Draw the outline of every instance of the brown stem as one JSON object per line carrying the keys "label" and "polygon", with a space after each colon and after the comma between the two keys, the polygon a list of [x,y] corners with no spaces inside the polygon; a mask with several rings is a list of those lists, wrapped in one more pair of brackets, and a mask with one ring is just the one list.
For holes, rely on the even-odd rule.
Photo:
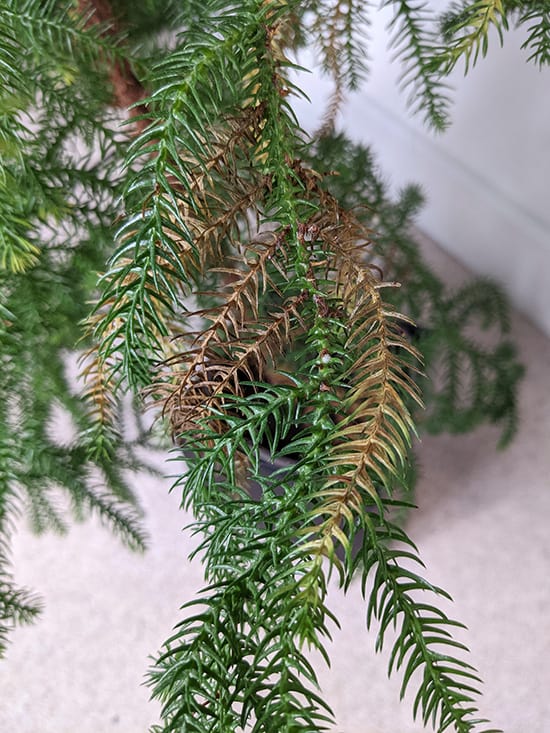
{"label": "brown stem", "polygon": [[[145,104],[138,104],[145,98],[146,93],[142,85],[134,74],[128,60],[114,61],[110,69],[109,74],[113,89],[114,102],[117,107],[127,110],[131,118],[147,114],[147,108]],[[120,34],[121,28],[114,14],[109,0],[78,0],[78,10],[82,15],[89,16],[86,25],[90,27],[97,24],[106,24],[105,35],[116,36]],[[148,125],[148,119],[138,119],[134,122],[136,134],[140,132]]]}

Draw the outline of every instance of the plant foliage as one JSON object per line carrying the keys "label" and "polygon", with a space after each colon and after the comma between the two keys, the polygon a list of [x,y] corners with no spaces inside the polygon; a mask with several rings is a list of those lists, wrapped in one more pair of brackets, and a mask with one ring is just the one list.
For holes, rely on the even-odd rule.
{"label": "plant foliage", "polygon": [[[427,379],[417,379],[427,409],[415,412],[415,423],[431,433],[446,431],[458,433],[470,430],[487,420],[501,427],[500,447],[506,446],[514,434],[517,424],[515,391],[523,372],[513,344],[507,337],[509,330],[509,314],[506,298],[497,285],[485,278],[473,279],[454,291],[450,291],[426,263],[414,238],[414,217],[423,202],[422,192],[414,185],[401,191],[396,201],[390,200],[386,185],[379,172],[370,149],[352,143],[341,135],[319,138],[309,150],[309,159],[314,167],[337,173],[326,180],[343,208],[356,211],[364,225],[372,231],[374,261],[383,262],[385,276],[391,281],[406,283],[406,287],[394,288],[388,291],[388,298],[396,309],[406,314],[416,325],[412,327],[405,325],[407,334],[422,356]],[[485,339],[475,334],[487,333]]]}
{"label": "plant foliage", "polygon": [[[22,2],[2,2],[0,7],[2,84],[0,96],[0,140],[2,163],[0,171],[0,289],[0,330],[2,377],[0,384],[0,453],[1,457],[0,518],[2,545],[0,556],[0,629],[31,618],[39,607],[13,586],[7,566],[9,532],[15,511],[26,507],[34,529],[64,531],[67,502],[77,517],[95,512],[134,548],[143,547],[145,536],[138,522],[139,508],[125,472],[142,464],[134,456],[133,445],[118,435],[109,454],[96,450],[96,411],[74,391],[67,374],[67,355],[81,339],[80,321],[86,316],[97,273],[109,253],[120,182],[121,141],[105,107],[111,96],[105,82],[106,66],[119,56],[121,50],[102,35],[102,27],[90,27],[67,4],[26,0]],[[68,412],[74,424],[75,439],[67,447],[57,444],[50,428],[55,412],[61,408]]]}
{"label": "plant foliage", "polygon": [[[421,197],[413,187],[392,203],[367,151],[334,134],[309,142],[293,113],[293,48],[315,37],[322,66],[336,82],[324,130],[330,132],[345,90],[356,88],[366,72],[365,38],[369,10],[357,2],[277,0],[128,3],[0,0],[0,66],[4,83],[0,95],[0,247],[2,382],[0,389],[0,645],[9,626],[37,614],[34,598],[14,587],[7,563],[11,517],[24,505],[37,531],[66,526],[61,498],[65,493],[77,517],[94,510],[133,547],[144,545],[136,500],[125,469],[140,467],[135,448],[149,439],[143,430],[130,440],[122,416],[126,399],[153,408],[188,461],[188,472],[178,480],[183,506],[193,509],[207,585],[156,659],[149,676],[153,696],[163,702],[161,731],[318,731],[332,723],[332,712],[320,693],[305,647],[321,651],[336,621],[326,602],[330,575],[345,589],[361,574],[369,624],[378,624],[378,647],[395,627],[390,669],[402,674],[402,692],[415,685],[415,714],[438,731],[491,733],[477,712],[477,675],[450,634],[457,623],[438,610],[437,599],[446,595],[416,572],[420,561],[414,544],[392,519],[413,479],[411,441],[417,422],[432,430],[465,430],[486,419],[502,424],[504,444],[515,426],[515,389],[520,373],[512,346],[504,340],[507,305],[494,285],[479,280],[450,295],[424,263],[408,229]],[[485,50],[490,26],[503,30],[512,11],[531,27],[528,44],[537,63],[547,60],[544,10],[476,1],[452,12],[443,23],[449,49],[442,53],[436,22],[419,3],[392,2],[395,13],[390,32],[412,101],[436,128],[446,125],[445,75],[461,56],[469,63]],[[466,334],[474,317],[500,329],[496,346],[483,348]],[[71,444],[59,445],[51,435],[52,416],[59,407],[74,420]],[[67,375],[67,355],[79,342],[83,388],[76,392]],[[420,418],[422,357],[429,372],[443,371],[425,387],[426,417]],[[130,106],[133,119],[121,133],[116,105]]]}
{"label": "plant foliage", "polygon": [[491,35],[496,35],[502,45],[506,29],[513,23],[516,27],[525,26],[526,38],[522,47],[529,53],[528,60],[533,61],[540,66],[548,64],[550,57],[550,5],[544,0],[532,2],[528,0],[478,0],[474,2],[455,2],[440,18],[441,29],[445,46],[437,56],[437,65],[447,73],[457,64],[459,60],[464,59],[467,71],[469,66],[475,64],[479,57],[487,54]]}

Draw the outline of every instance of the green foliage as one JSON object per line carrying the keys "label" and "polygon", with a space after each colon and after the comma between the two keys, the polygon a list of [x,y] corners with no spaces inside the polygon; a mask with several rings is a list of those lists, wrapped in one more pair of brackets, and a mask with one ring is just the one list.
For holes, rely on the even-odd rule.
{"label": "green foliage", "polygon": [[[176,628],[150,674],[154,693],[163,703],[164,726],[157,731],[204,730],[321,730],[323,722],[331,722],[332,715],[318,695],[316,678],[301,650],[304,643],[323,652],[323,639],[329,636],[331,623],[338,624],[326,604],[326,558],[338,571],[341,585],[348,587],[360,563],[365,593],[367,578],[375,584],[369,592],[368,613],[369,624],[379,621],[378,647],[382,646],[386,634],[396,623],[400,629],[392,650],[390,670],[403,668],[403,694],[417,668],[424,670],[415,705],[422,718],[442,731],[452,723],[456,731],[481,730],[472,718],[475,671],[455,654],[463,648],[448,635],[455,623],[427,601],[424,595],[446,595],[410,569],[411,561],[418,563],[416,551],[404,531],[382,518],[380,498],[362,490],[348,496],[342,511],[347,511],[345,532],[329,526],[334,516],[335,494],[322,489],[331,473],[327,452],[331,446],[312,434],[309,407],[303,396],[310,384],[298,374],[295,386],[267,387],[255,399],[232,400],[233,410],[223,417],[231,428],[222,434],[207,428],[190,436],[188,448],[191,452],[189,473],[181,480],[184,506],[191,506],[198,521],[194,530],[206,535],[196,554],[201,554],[209,584],[202,597],[184,607],[191,614]],[[271,461],[282,467],[267,474],[262,461],[262,439],[273,412],[282,437],[298,424],[301,428],[289,446],[270,436]],[[255,501],[243,486],[235,458],[243,450]],[[290,451],[303,456],[296,465],[280,461]],[[423,590],[422,603],[414,594]]]}
{"label": "green foliage", "polygon": [[[466,647],[452,638],[451,630],[462,625],[447,617],[437,606],[425,601],[425,595],[450,598],[444,591],[432,585],[410,568],[421,564],[415,546],[403,531],[381,518],[379,514],[367,511],[364,516],[365,534],[361,557],[363,567],[362,578],[363,595],[366,594],[367,580],[371,578],[373,586],[369,590],[367,621],[369,627],[375,619],[379,625],[377,648],[382,648],[387,630],[398,625],[397,637],[392,648],[389,665],[389,674],[398,669],[402,672],[403,680],[400,693],[402,699],[416,671],[422,669],[422,679],[415,697],[413,711],[415,716],[420,713],[423,723],[441,732],[452,726],[457,732],[476,730],[488,720],[471,717],[476,714],[475,699],[480,681],[473,667],[455,654],[467,651]],[[493,729],[484,729],[484,733],[499,733]],[[417,599],[422,591],[422,602]]]}
{"label": "green foliage", "polygon": [[477,62],[480,55],[485,56],[488,49],[491,29],[495,31],[502,43],[504,31],[508,28],[506,12],[506,3],[502,0],[475,0],[475,2],[465,2],[454,5],[452,9],[443,14],[441,21],[443,37],[446,42],[445,47],[440,54],[439,61],[443,66],[444,73],[448,73],[453,69],[460,59],[464,58],[466,70]]}
{"label": "green foliage", "polygon": [[[73,391],[66,373],[65,355],[67,350],[74,347],[79,337],[78,321],[85,315],[89,270],[98,266],[94,244],[83,242],[67,253],[66,262],[60,259],[55,248],[43,251],[38,264],[28,271],[1,281],[7,308],[2,337],[2,379],[0,394],[3,411],[0,421],[0,438],[3,484],[0,488],[0,507],[11,498],[26,505],[33,526],[38,532],[50,528],[60,531],[65,529],[64,511],[60,505],[61,491],[65,491],[77,515],[84,516],[90,512],[97,513],[134,548],[143,547],[145,537],[137,521],[135,496],[124,474],[127,469],[135,469],[142,465],[133,455],[134,445],[119,439],[113,454],[89,460],[87,454],[94,426],[94,419],[87,406]],[[50,427],[53,410],[63,407],[72,417],[77,433],[69,447],[55,444]],[[92,475],[93,467],[103,478]]]}
{"label": "green foliage", "polygon": [[[419,400],[413,373],[417,356],[398,323],[404,318],[381,299],[382,283],[364,254],[369,232],[355,214],[341,206],[323,184],[323,175],[304,164],[303,136],[288,104],[290,63],[285,56],[287,6],[274,2],[250,2],[221,9],[181,36],[180,44],[150,73],[150,126],[133,144],[127,157],[126,216],[95,314],[94,335],[100,338],[99,359],[115,378],[108,381],[148,386],[152,401],[162,400],[176,439],[193,455],[184,483],[184,501],[196,515],[207,582],[203,598],[189,605],[191,616],[180,624],[151,672],[152,693],[163,702],[164,730],[319,730],[331,718],[316,691],[316,679],[300,649],[304,643],[321,650],[331,614],[325,603],[327,578],[333,568],[345,587],[361,559],[367,574],[375,568],[377,581],[370,612],[382,622],[381,639],[391,619],[404,619],[394,655],[398,669],[411,650],[404,686],[416,666],[425,670],[417,694],[417,711],[438,730],[479,731],[471,689],[463,682],[474,673],[463,661],[432,646],[454,644],[446,635],[453,622],[408,594],[431,586],[395,561],[409,555],[390,544],[391,538],[411,542],[384,518],[396,478],[405,476],[412,426],[408,404]],[[261,452],[267,444],[272,461],[294,455],[295,463],[268,476],[262,471]],[[214,291],[201,292],[202,281],[212,266],[219,277]],[[196,290],[205,307],[185,312],[184,298]],[[299,351],[291,377],[280,369],[297,344]],[[256,485],[257,501],[248,495],[250,485]],[[267,371],[279,377],[266,382]],[[137,159],[145,163],[132,172]]]}
{"label": "green foliage", "polygon": [[[362,574],[369,624],[377,622],[379,648],[391,627],[397,630],[389,670],[402,673],[402,691],[416,684],[415,712],[437,731],[489,732],[475,710],[478,678],[450,633],[457,624],[434,605],[444,593],[417,574],[418,553],[403,529],[390,522],[414,478],[412,443],[416,422],[432,430],[464,430],[488,419],[501,424],[505,443],[515,424],[515,388],[520,372],[512,346],[501,337],[507,326],[506,304],[497,288],[482,280],[449,294],[423,261],[408,229],[422,196],[411,187],[392,203],[367,151],[333,135],[309,146],[292,110],[291,50],[314,35],[323,68],[335,78],[335,93],[326,117],[329,130],[346,88],[355,88],[366,73],[365,36],[369,10],[357,2],[277,0],[113,3],[113,23],[78,13],[76,2],[0,0],[0,150],[0,320],[2,379],[0,391],[0,647],[11,624],[30,620],[39,610],[32,597],[12,584],[7,543],[14,513],[24,506],[36,530],[65,530],[68,503],[77,519],[94,511],[133,547],[144,546],[138,508],[127,470],[141,467],[135,448],[150,441],[143,428],[131,439],[124,428],[123,406],[152,406],[189,460],[188,472],[177,483],[195,516],[207,586],[169,640],[149,674],[153,695],[163,703],[163,723],[156,731],[320,731],[332,722],[332,713],[320,693],[304,647],[321,651],[335,620],[325,600],[330,575],[346,590],[356,573]],[[479,2],[464,6],[445,18],[443,38],[422,4],[396,1],[390,33],[413,103],[437,129],[448,123],[444,75],[462,58],[471,64],[486,48],[490,27],[505,30],[509,12],[530,26],[528,45],[536,62],[546,62],[546,7]],[[111,105],[130,75],[134,90],[144,84],[137,123],[122,135]],[[60,446],[52,435],[52,417],[58,408],[74,422],[72,442]],[[496,346],[481,346],[468,335],[473,318],[499,329]],[[76,392],[67,374],[67,355],[79,344],[84,387]],[[444,371],[424,388],[419,351],[430,372]],[[421,383],[428,409],[420,418]],[[172,33],[165,46],[156,31]]]}
{"label": "green foliage", "polygon": [[[101,28],[87,28],[68,3],[2,1],[0,8],[2,74],[4,82],[0,96],[0,121],[2,156],[0,175],[0,218],[3,227],[0,242],[0,331],[2,378],[0,385],[0,454],[1,458],[0,513],[2,548],[0,555],[0,626],[3,631],[12,623],[30,620],[39,609],[35,602],[13,586],[7,568],[9,557],[7,543],[15,508],[24,506],[36,531],[66,529],[67,503],[78,518],[95,512],[133,548],[143,548],[145,537],[138,520],[139,511],[125,471],[142,465],[134,456],[134,445],[119,436],[111,454],[89,459],[96,422],[93,412],[76,392],[67,374],[67,355],[81,339],[80,321],[86,316],[97,273],[103,266],[111,245],[113,220],[116,216],[122,142],[104,109],[111,96],[102,71],[120,51],[102,35]],[[52,415],[61,408],[71,416],[76,435],[69,446],[58,446],[51,434]]]}
{"label": "green foliage", "polygon": [[[322,638],[330,635],[326,625],[331,617],[321,598],[306,599],[304,585],[309,572],[310,559],[295,547],[293,535],[305,515],[306,497],[287,477],[276,482],[262,475],[257,451],[247,449],[257,458],[253,479],[261,484],[263,498],[256,503],[241,489],[211,472],[210,457],[197,460],[185,482],[184,501],[192,504],[199,522],[196,528],[209,534],[201,549],[209,584],[202,597],[184,607],[191,613],[177,628],[151,673],[154,695],[163,701],[164,730],[229,731],[247,728],[251,730],[322,730],[331,719],[330,711],[318,693],[316,677],[302,649],[303,641],[322,650]],[[216,452],[222,461],[226,447],[232,450],[239,446],[225,436],[216,435]],[[262,425],[268,403],[247,406]],[[241,424],[234,423],[234,429],[244,436],[251,425],[241,420]],[[276,494],[284,487],[284,496]]]}
{"label": "green foliage", "polygon": [[550,5],[544,0],[537,2],[515,1],[506,3],[506,9],[518,27],[526,26],[527,38],[522,47],[531,53],[527,61],[533,61],[540,66],[547,65],[550,61]]}
{"label": "green foliage", "polygon": [[410,89],[409,103],[414,112],[422,112],[425,120],[436,130],[444,130],[449,123],[445,76],[440,73],[434,61],[438,46],[438,39],[433,16],[422,1],[388,0],[385,4],[394,8],[394,15],[389,27],[396,58],[400,60],[404,68],[401,77],[402,88]]}
{"label": "green foliage", "polygon": [[442,73],[447,74],[462,57],[465,61],[466,69],[477,62],[480,55],[485,56],[489,46],[491,31],[495,32],[502,45],[505,32],[512,22],[516,27],[526,26],[527,37],[522,47],[529,52],[528,61],[533,61],[540,66],[547,65],[550,60],[550,6],[546,0],[535,1],[527,0],[479,0],[472,2],[464,1],[453,4],[450,9],[441,16],[440,22],[445,48],[438,54],[437,63]]}

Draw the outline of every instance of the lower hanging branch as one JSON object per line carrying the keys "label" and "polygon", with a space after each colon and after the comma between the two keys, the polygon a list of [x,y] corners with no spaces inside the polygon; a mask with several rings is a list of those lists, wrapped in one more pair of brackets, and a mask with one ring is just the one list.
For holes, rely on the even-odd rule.
{"label": "lower hanging branch", "polygon": [[467,648],[452,638],[451,629],[464,626],[451,619],[430,601],[419,600],[419,592],[428,593],[433,597],[451,599],[446,592],[433,585],[408,567],[412,565],[422,565],[415,546],[403,530],[390,523],[378,514],[366,512],[364,516],[364,540],[358,560],[362,563],[362,589],[365,596],[368,580],[372,583],[368,596],[367,623],[369,627],[377,620],[379,627],[376,648],[381,651],[386,633],[393,628],[397,634],[391,653],[388,672],[400,671],[402,675],[401,699],[405,694],[416,672],[420,675],[413,708],[414,716],[420,715],[425,726],[430,724],[440,733],[450,728],[459,733],[503,733],[495,728],[480,727],[489,721],[479,718],[475,698],[480,694],[478,688],[481,682],[474,667],[456,655],[456,650],[467,652]]}
{"label": "lower hanging branch", "polygon": [[[221,504],[195,504],[195,512],[203,517],[196,529],[207,533],[200,549],[204,552],[210,586],[205,589],[203,597],[185,605],[191,615],[178,626],[149,676],[154,696],[162,701],[164,725],[154,730],[224,733],[246,729],[254,733],[273,731],[321,731],[333,722],[329,707],[318,694],[316,675],[302,649],[304,641],[324,652],[322,640],[330,635],[326,623],[333,618],[324,604],[325,582],[319,582],[319,594],[314,602],[304,602],[302,581],[308,570],[310,558],[295,546],[296,529],[304,520],[304,501],[292,484],[254,473],[253,478],[262,485],[262,500],[226,500]],[[220,478],[212,480],[210,491],[220,490],[223,496],[239,489]],[[197,458],[188,478],[193,485],[195,476],[202,483],[200,462],[209,459]],[[283,495],[276,496],[273,483],[286,488]],[[200,494],[205,487],[193,486]]]}
{"label": "lower hanging branch", "polygon": [[[207,389],[198,402],[196,391],[188,406],[198,417],[188,426],[192,458],[185,484],[185,504],[190,505],[205,538],[200,547],[209,585],[198,612],[182,623],[151,674],[154,695],[164,703],[165,731],[209,731],[220,733],[248,728],[255,733],[285,730],[318,731],[326,721],[326,705],[315,691],[317,680],[301,650],[304,642],[326,654],[323,644],[332,615],[326,604],[327,579],[335,568],[340,586],[346,587],[362,562],[364,579],[373,572],[375,586],[368,600],[368,618],[380,621],[379,647],[390,625],[395,624],[398,635],[390,668],[403,671],[403,692],[416,669],[422,674],[414,708],[440,733],[452,725],[457,733],[481,733],[474,700],[476,676],[470,665],[447,651],[458,646],[448,631],[457,625],[432,605],[419,602],[410,594],[420,590],[445,595],[406,567],[408,562],[420,562],[410,539],[385,518],[393,500],[384,498],[406,462],[413,427],[407,404],[420,398],[409,372],[417,355],[398,326],[400,316],[383,303],[380,282],[350,254],[347,238],[340,247],[326,239],[328,223],[322,219],[315,227],[298,227],[299,252],[304,296],[300,313],[303,339],[301,361],[291,384],[267,385],[263,393],[258,382],[249,396],[230,390],[227,376],[244,353],[241,345],[232,351],[232,333],[240,328],[237,323],[207,332],[224,347],[226,365],[218,380],[198,381]],[[260,470],[260,446],[266,436],[272,457],[293,455],[295,462],[265,477]],[[260,486],[259,500],[254,501],[246,491],[248,480]],[[237,453],[246,457],[244,474],[235,467]],[[218,382],[223,385],[214,402],[209,395]]]}

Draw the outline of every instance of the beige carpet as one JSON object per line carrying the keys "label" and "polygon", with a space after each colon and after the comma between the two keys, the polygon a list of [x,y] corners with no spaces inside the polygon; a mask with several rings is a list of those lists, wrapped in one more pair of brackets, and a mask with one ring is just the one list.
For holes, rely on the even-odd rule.
{"label": "beige carpet", "polygon": [[[463,637],[485,682],[481,711],[507,733],[549,733],[550,721],[550,342],[519,316],[514,318],[513,331],[528,370],[520,391],[521,427],[513,445],[503,454],[495,450],[496,431],[488,427],[466,437],[424,438],[419,453],[423,468],[417,496],[420,509],[410,517],[409,528],[427,565],[426,577],[446,588],[456,600],[450,612],[470,627]],[[178,511],[178,496],[166,493],[170,483],[139,476],[135,480],[147,514],[147,527],[151,537],[150,549],[143,557],[126,551],[106,530],[93,521],[72,528],[67,537],[33,537],[22,524],[15,537],[14,563],[17,581],[41,593],[46,608],[38,624],[15,631],[5,660],[0,663],[0,733],[143,733],[158,717],[158,707],[148,701],[148,691],[142,684],[150,653],[154,654],[180,616],[177,609],[202,586],[201,567],[186,560],[193,541],[179,530],[190,520]],[[365,632],[364,605],[356,587],[345,597],[332,590],[330,603],[342,622],[342,630],[334,632],[331,670],[319,666],[323,691],[334,708],[340,733],[418,733],[425,728],[410,719],[411,700],[398,704],[398,680],[386,681],[386,659],[374,654],[374,634]],[[454,280],[462,276],[459,268],[435,249],[431,260]]]}

